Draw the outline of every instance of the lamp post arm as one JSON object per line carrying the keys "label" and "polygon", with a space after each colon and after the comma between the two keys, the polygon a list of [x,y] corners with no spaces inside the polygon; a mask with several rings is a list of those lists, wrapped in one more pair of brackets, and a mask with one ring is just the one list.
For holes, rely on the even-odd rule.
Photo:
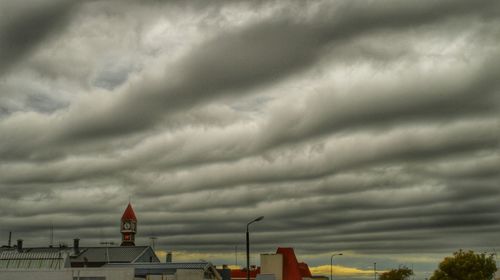
{"label": "lamp post arm", "polygon": [[331,255],[330,271],[330,280],[333,280],[333,257],[336,256],[341,256],[344,254],[342,253],[336,253]]}

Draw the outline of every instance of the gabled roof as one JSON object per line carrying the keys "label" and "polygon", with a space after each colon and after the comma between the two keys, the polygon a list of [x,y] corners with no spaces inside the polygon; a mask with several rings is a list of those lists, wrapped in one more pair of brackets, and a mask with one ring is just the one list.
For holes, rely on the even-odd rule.
{"label": "gabled roof", "polygon": [[123,214],[121,219],[122,221],[127,220],[132,220],[137,221],[137,217],[136,219],[135,213],[132,207],[130,201],[129,203]]}
{"label": "gabled roof", "polygon": [[[71,259],[71,262],[78,262],[113,263],[131,263],[138,259],[145,253],[149,250],[153,250],[148,246],[123,246],[121,247],[86,247],[80,249],[81,252],[78,256]],[[159,261],[155,256],[154,261]]]}

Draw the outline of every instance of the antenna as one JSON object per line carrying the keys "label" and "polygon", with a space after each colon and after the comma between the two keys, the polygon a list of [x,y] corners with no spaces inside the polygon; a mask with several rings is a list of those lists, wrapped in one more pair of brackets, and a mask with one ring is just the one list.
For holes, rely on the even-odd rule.
{"label": "antenna", "polygon": [[54,236],[53,227],[53,223],[51,223],[50,232],[50,236],[49,247],[53,247]]}
{"label": "antenna", "polygon": [[235,245],[235,265],[238,266],[238,261],[237,257],[238,247],[239,246]]}
{"label": "antenna", "polygon": [[155,236],[154,231],[153,231],[151,226],[149,226],[150,238],[149,236],[150,242],[150,246],[151,246],[154,251],[155,249],[156,241],[158,238],[159,237]]}
{"label": "antenna", "polygon": [[154,251],[155,249],[155,245],[156,241],[158,238],[154,236],[150,236],[152,237],[149,237],[151,246],[153,249]]}

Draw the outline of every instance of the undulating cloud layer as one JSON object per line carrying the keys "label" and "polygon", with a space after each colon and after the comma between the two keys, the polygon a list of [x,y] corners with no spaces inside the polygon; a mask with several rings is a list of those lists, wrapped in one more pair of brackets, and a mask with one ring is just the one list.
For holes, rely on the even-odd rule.
{"label": "undulating cloud layer", "polygon": [[119,218],[130,198],[139,219],[139,243],[150,243],[149,237],[155,236],[157,250],[179,252],[179,256],[211,256],[216,263],[243,264],[245,223],[264,214],[265,220],[251,225],[253,262],[258,262],[258,252],[273,252],[279,246],[294,247],[299,257],[322,273],[333,252],[346,252],[336,259],[338,276],[364,275],[376,261],[382,271],[402,264],[415,265],[418,279],[424,279],[437,264],[436,260],[461,248],[493,252],[500,244],[500,92],[500,2],[492,0],[418,1],[157,1],[69,1],[49,0],[35,3],[8,1],[0,2],[0,190],[1,236],[5,243],[10,230],[30,246],[48,245],[52,226],[55,242],[68,242],[79,236],[84,246],[106,241],[119,241]]}

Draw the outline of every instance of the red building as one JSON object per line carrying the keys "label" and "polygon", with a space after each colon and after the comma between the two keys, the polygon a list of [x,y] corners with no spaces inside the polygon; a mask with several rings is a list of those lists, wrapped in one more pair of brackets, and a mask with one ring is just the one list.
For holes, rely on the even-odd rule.
{"label": "red building", "polygon": [[298,262],[294,252],[294,248],[281,248],[281,247],[277,249],[276,254],[281,254],[283,257],[283,279],[290,280],[302,280],[302,278],[310,278],[312,277],[311,273],[307,264],[302,262],[300,263]]}
{"label": "red building", "polygon": [[[247,270],[245,269],[232,269],[231,272],[231,280],[246,280],[247,278]],[[259,273],[260,275],[260,267],[254,268],[256,267],[254,267],[250,269],[250,279],[256,279],[256,277]]]}
{"label": "red building", "polygon": [[[250,279],[259,279],[258,274],[273,274],[276,280],[301,280],[305,278],[313,278],[307,264],[303,262],[298,262],[293,248],[283,248],[279,247],[276,252],[276,254],[265,254],[261,255],[261,267],[250,270]],[[235,270],[231,270],[231,280],[246,280],[247,274],[246,269],[237,269]]]}

